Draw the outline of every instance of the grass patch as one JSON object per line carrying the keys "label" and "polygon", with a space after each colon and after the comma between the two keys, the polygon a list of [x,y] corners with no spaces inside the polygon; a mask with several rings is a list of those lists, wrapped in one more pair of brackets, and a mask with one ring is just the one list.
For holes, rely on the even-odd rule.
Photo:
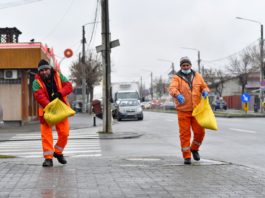
{"label": "grass patch", "polygon": [[11,158],[16,158],[16,156],[6,155],[0,155],[0,159]]}

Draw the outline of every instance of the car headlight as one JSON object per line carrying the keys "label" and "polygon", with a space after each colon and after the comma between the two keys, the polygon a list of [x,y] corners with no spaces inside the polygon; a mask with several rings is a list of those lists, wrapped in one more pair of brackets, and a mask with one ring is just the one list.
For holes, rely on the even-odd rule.
{"label": "car headlight", "polygon": [[122,108],[118,110],[120,111],[119,112],[123,114],[126,113],[126,110]]}
{"label": "car headlight", "polygon": [[142,108],[140,107],[138,107],[136,111],[138,112],[136,113],[141,113],[142,112]]}

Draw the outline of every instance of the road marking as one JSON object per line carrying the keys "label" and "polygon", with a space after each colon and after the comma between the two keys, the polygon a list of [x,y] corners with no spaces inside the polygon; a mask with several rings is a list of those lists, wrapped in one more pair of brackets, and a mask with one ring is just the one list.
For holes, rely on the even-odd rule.
{"label": "road marking", "polygon": [[258,132],[255,131],[249,130],[240,129],[234,128],[229,128],[230,130],[239,132],[248,133],[254,134]]}
{"label": "road marking", "polygon": [[[17,135],[11,139],[14,140],[22,140],[28,137],[28,140],[22,141],[12,141],[0,142],[0,154],[5,155],[11,155],[24,158],[34,158],[43,157],[42,147],[41,144],[41,140],[33,140],[39,136],[38,134],[24,134]],[[70,157],[101,157],[101,149],[99,137],[98,133],[90,134],[80,133],[78,134],[70,135],[70,137],[76,137],[78,139],[70,138],[66,147],[64,151],[65,156]],[[56,143],[56,141],[53,142]]]}
{"label": "road marking", "polygon": [[176,122],[178,120],[176,119],[168,119],[165,121],[172,122]]}

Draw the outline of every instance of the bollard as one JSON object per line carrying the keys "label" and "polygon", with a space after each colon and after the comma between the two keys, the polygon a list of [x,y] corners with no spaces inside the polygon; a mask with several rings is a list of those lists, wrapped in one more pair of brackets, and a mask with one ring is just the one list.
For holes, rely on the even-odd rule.
{"label": "bollard", "polygon": [[93,116],[93,126],[96,126],[96,117],[94,113]]}
{"label": "bollard", "polygon": [[258,111],[258,106],[255,102],[254,107],[254,112],[257,113]]}
{"label": "bollard", "polygon": [[3,109],[1,105],[0,106],[0,126],[1,128],[4,124],[3,117]]}

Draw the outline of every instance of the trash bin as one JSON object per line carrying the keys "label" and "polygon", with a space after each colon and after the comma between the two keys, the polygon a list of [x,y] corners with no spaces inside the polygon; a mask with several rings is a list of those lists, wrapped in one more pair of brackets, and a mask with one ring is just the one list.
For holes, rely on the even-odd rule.
{"label": "trash bin", "polygon": [[3,109],[0,103],[0,126],[1,128],[4,124],[3,117]]}
{"label": "trash bin", "polygon": [[101,105],[101,101],[96,99],[92,101],[92,111],[95,113],[96,117],[100,118],[101,120],[103,117],[103,115]]}

